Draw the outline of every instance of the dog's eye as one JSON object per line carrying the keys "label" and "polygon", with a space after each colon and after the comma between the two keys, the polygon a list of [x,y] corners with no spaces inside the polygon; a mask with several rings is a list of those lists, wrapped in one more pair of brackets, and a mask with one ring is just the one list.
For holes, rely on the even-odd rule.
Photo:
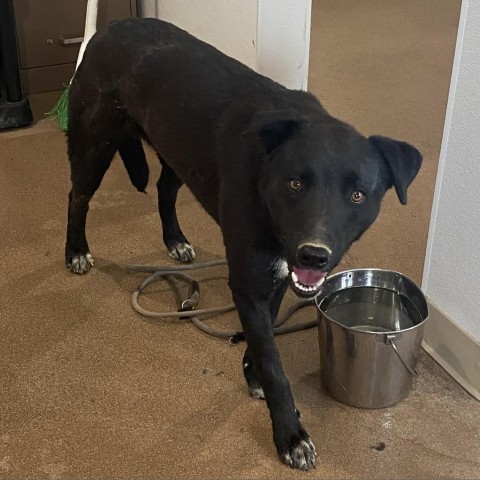
{"label": "dog's eye", "polygon": [[355,204],[360,204],[364,202],[366,198],[366,197],[365,193],[359,190],[356,190],[352,192],[350,196],[350,201]]}
{"label": "dog's eye", "polygon": [[302,190],[303,189],[303,185],[301,181],[298,179],[290,179],[288,182],[288,187],[291,191],[296,192],[298,192]]}

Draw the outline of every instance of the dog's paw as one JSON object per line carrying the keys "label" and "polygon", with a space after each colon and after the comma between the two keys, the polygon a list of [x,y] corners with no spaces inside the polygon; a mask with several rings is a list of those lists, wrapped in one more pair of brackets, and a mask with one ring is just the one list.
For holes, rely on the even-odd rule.
{"label": "dog's paw", "polygon": [[249,394],[252,398],[256,399],[265,400],[265,395],[262,387],[259,381],[258,381],[254,366],[250,360],[245,356],[243,360],[243,370],[245,378],[247,383]]}
{"label": "dog's paw", "polygon": [[79,274],[83,274],[88,272],[94,264],[94,261],[92,256],[89,252],[84,255],[74,255],[66,260],[66,267],[69,268],[72,273]]}
{"label": "dog's paw", "polygon": [[249,395],[254,399],[266,400],[265,399],[265,395],[262,387],[255,387],[249,386],[248,389],[249,391]]}
{"label": "dog's paw", "polygon": [[297,437],[292,438],[288,447],[283,451],[278,453],[281,461],[292,468],[303,470],[308,470],[315,467],[316,455],[317,457],[315,446],[307,434],[303,434],[303,438]]}
{"label": "dog's paw", "polygon": [[174,259],[179,260],[183,262],[192,262],[195,258],[195,252],[193,248],[189,243],[185,242],[177,242],[169,248],[169,256]]}

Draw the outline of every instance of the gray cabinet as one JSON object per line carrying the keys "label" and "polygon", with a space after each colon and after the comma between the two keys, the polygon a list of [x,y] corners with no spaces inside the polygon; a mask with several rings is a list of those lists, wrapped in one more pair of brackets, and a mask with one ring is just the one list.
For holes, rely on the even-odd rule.
{"label": "gray cabinet", "polygon": [[[81,41],[84,33],[84,28],[87,0],[14,0],[14,4],[21,77],[25,93],[29,94],[63,89],[69,82],[74,72]],[[136,16],[136,0],[99,0],[97,24],[97,30],[103,30],[110,21]]]}

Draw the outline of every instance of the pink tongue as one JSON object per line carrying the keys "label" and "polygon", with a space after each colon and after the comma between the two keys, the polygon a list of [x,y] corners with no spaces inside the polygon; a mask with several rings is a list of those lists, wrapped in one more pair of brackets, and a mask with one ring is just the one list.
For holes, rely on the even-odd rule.
{"label": "pink tongue", "polygon": [[299,282],[304,285],[308,286],[312,286],[316,285],[324,278],[325,278],[328,272],[323,272],[298,268],[293,266],[292,268],[294,272],[297,276]]}

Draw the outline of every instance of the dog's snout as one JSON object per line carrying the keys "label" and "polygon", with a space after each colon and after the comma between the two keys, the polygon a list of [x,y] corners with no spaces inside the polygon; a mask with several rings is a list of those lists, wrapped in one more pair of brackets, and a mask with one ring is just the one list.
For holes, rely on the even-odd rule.
{"label": "dog's snout", "polygon": [[313,245],[309,244],[305,244],[300,247],[297,253],[297,259],[300,265],[305,268],[319,269],[325,267],[329,263],[330,257],[330,252],[326,248]]}

